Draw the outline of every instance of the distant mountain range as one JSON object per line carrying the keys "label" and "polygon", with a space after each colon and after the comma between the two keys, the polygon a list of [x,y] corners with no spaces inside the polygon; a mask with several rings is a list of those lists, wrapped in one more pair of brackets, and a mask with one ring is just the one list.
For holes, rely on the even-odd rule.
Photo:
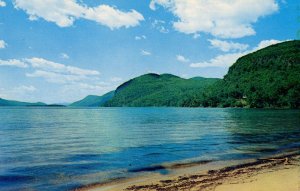
{"label": "distant mountain range", "polygon": [[[152,73],[143,75],[130,80],[122,84],[115,90],[101,96],[90,95],[79,101],[70,104],[71,107],[98,107],[102,106],[109,107],[141,107],[148,106],[167,107],[171,106],[180,107],[240,107],[263,108],[300,108],[300,40],[294,40],[273,45],[249,54],[240,58],[230,67],[227,75],[222,79],[197,77],[189,79],[184,79],[174,75],[168,74],[164,74],[160,75]],[[46,105],[43,103],[30,103],[11,101],[0,99],[0,106],[25,106]]]}
{"label": "distant mountain range", "polygon": [[0,98],[0,106],[46,106],[47,104],[40,102],[34,103],[22,102],[10,100],[7,100]]}
{"label": "distant mountain range", "polygon": [[102,106],[114,96],[114,91],[111,91],[101,96],[91,95],[88,96],[81,100],[75,102],[69,105],[69,106],[74,107],[98,107]]}
{"label": "distant mountain range", "polygon": [[5,106],[22,107],[65,107],[65,105],[57,104],[48,104],[41,102],[32,103],[28,102],[23,102],[11,100],[8,100],[0,98],[0,106]]}

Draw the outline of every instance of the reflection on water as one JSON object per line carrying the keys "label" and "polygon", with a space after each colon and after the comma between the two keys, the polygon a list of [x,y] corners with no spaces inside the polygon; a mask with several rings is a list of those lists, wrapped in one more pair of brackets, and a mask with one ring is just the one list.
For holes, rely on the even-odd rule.
{"label": "reflection on water", "polygon": [[114,178],[131,176],[140,171],[164,170],[160,164],[191,159],[196,160],[222,160],[255,158],[270,154],[283,152],[288,149],[296,149],[300,147],[300,111],[294,110],[261,110],[239,109],[200,109],[178,108],[102,108],[98,109],[38,108],[2,108],[0,112],[0,190],[9,190],[31,189],[36,190],[64,190],[91,183],[105,181]]}
{"label": "reflection on water", "polygon": [[235,122],[226,127],[226,130],[231,133],[230,141],[228,139],[228,143],[235,145],[235,149],[240,150],[244,152],[256,152],[259,154],[261,153],[279,151],[290,148],[299,148],[300,132],[300,116],[299,111],[273,110],[231,110],[227,113],[230,113],[230,119]]}

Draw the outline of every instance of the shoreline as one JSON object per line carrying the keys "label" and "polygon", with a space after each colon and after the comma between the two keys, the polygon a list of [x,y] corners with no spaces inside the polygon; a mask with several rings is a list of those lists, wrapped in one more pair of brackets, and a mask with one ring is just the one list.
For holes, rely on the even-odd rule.
{"label": "shoreline", "polygon": [[[108,182],[92,184],[73,190],[80,191],[151,191],[157,190],[161,191],[176,190],[200,190],[206,191],[213,190],[220,191],[247,190],[248,187],[253,188],[253,186],[259,190],[268,190],[265,186],[267,185],[272,186],[273,181],[278,189],[271,188],[272,191],[284,191],[280,187],[286,188],[289,187],[289,191],[296,191],[300,190],[300,152],[294,152],[288,154],[273,156],[261,159],[251,159],[242,161],[224,161],[220,163],[216,162],[208,162],[210,163],[196,161],[195,163],[174,165],[167,165],[163,167],[170,167],[170,174],[161,174],[157,172],[148,172],[138,177],[116,179]],[[278,181],[284,178],[288,178],[287,181],[280,181],[280,186],[277,185]]]}

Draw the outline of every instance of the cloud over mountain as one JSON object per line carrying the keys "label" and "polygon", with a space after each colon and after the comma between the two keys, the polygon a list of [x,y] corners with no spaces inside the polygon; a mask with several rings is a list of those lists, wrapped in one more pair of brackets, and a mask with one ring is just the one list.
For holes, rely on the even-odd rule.
{"label": "cloud over mountain", "polygon": [[260,18],[278,11],[278,5],[275,0],[266,0],[262,1],[258,0],[205,0],[207,1],[199,0],[152,0],[149,7],[153,10],[156,10],[158,4],[159,5],[165,8],[174,14],[179,19],[174,22],[173,26],[177,31],[189,34],[195,34],[199,32],[209,33],[214,36],[222,38],[240,38],[246,36],[254,35],[255,31],[251,25],[256,22]]}

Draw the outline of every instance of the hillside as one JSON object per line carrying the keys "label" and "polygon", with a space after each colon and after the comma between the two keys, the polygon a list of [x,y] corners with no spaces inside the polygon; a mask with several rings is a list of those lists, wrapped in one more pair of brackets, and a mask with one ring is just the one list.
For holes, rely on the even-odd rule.
{"label": "hillside", "polygon": [[107,93],[102,96],[90,95],[79,101],[73,103],[68,106],[75,107],[99,107],[103,105],[106,102],[111,99],[114,95],[114,91],[112,91]]}
{"label": "hillside", "polygon": [[[294,40],[273,45],[241,57],[230,67],[228,72],[223,79],[207,78],[197,77],[188,79],[184,79],[174,75],[168,74],[164,74],[160,75],[152,73],[143,75],[132,79],[120,85],[117,89],[102,96],[96,96],[90,95],[79,101],[70,104],[71,107],[98,107],[102,106],[111,107],[121,107],[125,106],[132,107],[155,106],[162,106],[166,107],[170,106],[179,107],[239,107],[262,108],[300,108],[300,40]],[[43,103],[30,103],[5,100],[0,98],[0,106],[48,106]]]}
{"label": "hillside", "polygon": [[115,96],[109,101],[104,106],[114,106],[112,107],[121,106],[139,107],[144,106],[182,106],[185,100],[186,99],[196,93],[203,91],[209,86],[220,80],[216,79],[203,78],[199,77],[190,79],[184,79],[174,75],[168,74],[164,74],[160,75],[151,73],[150,74],[146,74],[128,81],[118,87],[115,92]]}
{"label": "hillside", "polygon": [[18,101],[8,100],[0,98],[0,106],[46,106],[47,104],[40,102],[35,103],[21,102]]}
{"label": "hillside", "polygon": [[242,57],[237,60],[237,62],[232,65],[223,80],[215,84],[213,88],[205,94],[204,99],[191,98],[186,105],[195,107],[200,106],[225,107],[241,107],[264,108],[300,108],[300,40],[296,41],[291,41],[273,45]]}

